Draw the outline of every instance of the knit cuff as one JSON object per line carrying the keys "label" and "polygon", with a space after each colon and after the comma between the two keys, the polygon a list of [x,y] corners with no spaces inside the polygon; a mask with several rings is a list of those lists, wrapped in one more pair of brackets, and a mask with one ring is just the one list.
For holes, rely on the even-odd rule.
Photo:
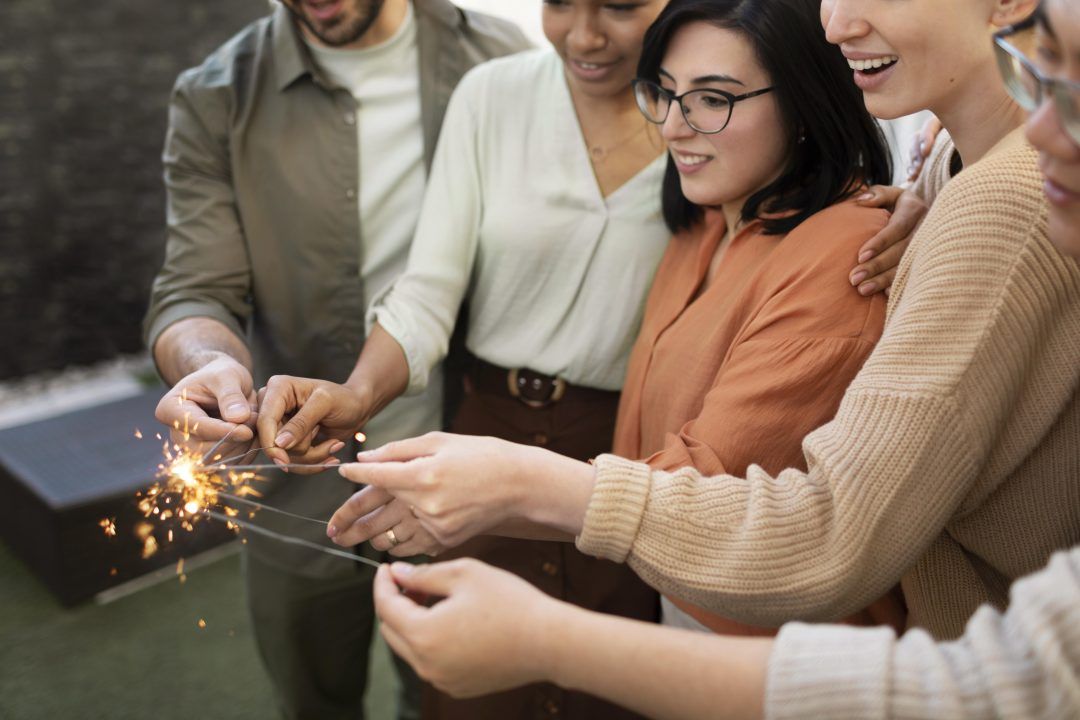
{"label": "knit cuff", "polygon": [[585,554],[622,563],[626,561],[637,535],[645,510],[651,483],[651,468],[646,464],[634,462],[612,455],[601,455],[595,459],[595,484],[586,513],[582,531],[576,541],[577,548]]}
{"label": "knit cuff", "polygon": [[888,704],[889,673],[895,634],[889,628],[856,628],[845,626],[790,623],[781,630],[770,658],[767,677],[765,717],[770,720],[818,717],[885,718]]}

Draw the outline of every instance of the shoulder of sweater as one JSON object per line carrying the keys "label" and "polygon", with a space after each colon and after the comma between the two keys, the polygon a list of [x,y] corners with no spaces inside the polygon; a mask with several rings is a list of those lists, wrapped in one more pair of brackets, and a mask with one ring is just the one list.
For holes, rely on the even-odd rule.
{"label": "shoulder of sweater", "polygon": [[917,235],[916,243],[925,253],[939,256],[955,252],[970,252],[973,242],[988,249],[996,247],[1013,251],[1026,244],[1045,241],[1047,206],[1035,151],[1025,143],[1018,143],[994,152],[961,172],[945,185],[935,201]]}

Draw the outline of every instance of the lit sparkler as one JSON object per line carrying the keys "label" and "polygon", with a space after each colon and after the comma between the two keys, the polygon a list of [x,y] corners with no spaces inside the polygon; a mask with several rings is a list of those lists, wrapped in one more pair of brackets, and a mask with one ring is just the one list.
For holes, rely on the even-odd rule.
{"label": "lit sparkler", "polygon": [[[252,500],[262,495],[251,483],[261,479],[257,473],[262,470],[313,467],[306,464],[263,464],[227,465],[269,448],[254,448],[226,459],[216,452],[230,437],[232,430],[205,452],[200,452],[180,444],[164,441],[159,433],[155,436],[163,442],[164,463],[159,464],[155,483],[144,492],[137,493],[138,507],[145,519],[134,526],[135,534],[142,544],[142,556],[145,560],[158,552],[160,529],[169,543],[173,543],[177,529],[192,533],[201,519],[208,517],[224,522],[230,530],[245,529],[286,543],[304,546],[329,554],[376,566],[375,562],[351,553],[272,531],[248,521],[260,510],[326,526],[326,521],[295,514]],[[185,413],[183,422],[175,421],[173,427],[187,444],[199,424],[190,425],[190,415]],[[115,518],[104,518],[99,523],[106,535],[116,536]],[[247,520],[239,519],[240,511],[225,502],[244,504],[252,509]],[[175,569],[182,583],[186,578],[182,558]],[[354,436],[359,443],[367,439],[361,431]],[[177,399],[181,406],[186,400],[186,391]],[[136,428],[135,436],[142,439],[142,433]]]}

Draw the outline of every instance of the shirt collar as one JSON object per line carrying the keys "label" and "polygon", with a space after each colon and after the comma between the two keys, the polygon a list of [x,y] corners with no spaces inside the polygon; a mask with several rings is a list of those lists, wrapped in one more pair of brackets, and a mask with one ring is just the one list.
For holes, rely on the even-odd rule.
{"label": "shirt collar", "polygon": [[278,91],[283,91],[301,77],[310,76],[319,84],[328,87],[328,82],[312,59],[308,50],[300,37],[300,31],[290,12],[281,3],[277,3],[271,22],[271,29],[273,60]]}
{"label": "shirt collar", "polygon": [[[300,31],[290,12],[278,1],[272,19],[272,43],[274,64],[278,90],[283,91],[298,79],[306,75],[310,76],[319,84],[328,88],[330,84],[312,58],[300,35]],[[429,18],[449,29],[456,30],[464,21],[463,12],[447,0],[412,0],[417,18],[419,34],[424,34],[422,18]]]}

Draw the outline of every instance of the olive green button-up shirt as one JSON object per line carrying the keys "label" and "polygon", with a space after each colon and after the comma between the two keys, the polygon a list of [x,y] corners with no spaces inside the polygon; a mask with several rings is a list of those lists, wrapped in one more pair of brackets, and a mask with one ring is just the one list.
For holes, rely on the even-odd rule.
{"label": "olive green button-up shirt", "polygon": [[[167,194],[167,246],[165,263],[154,284],[144,330],[149,348],[167,326],[185,317],[202,316],[219,320],[247,341],[254,355],[256,383],[273,374],[290,374],[344,381],[353,367],[365,336],[358,198],[357,102],[347,90],[330,85],[312,60],[288,12],[280,5],[270,17],[254,22],[212,54],[201,66],[184,72],[176,82],[169,109],[169,128],[163,156]],[[447,103],[460,77],[473,65],[529,46],[521,32],[509,23],[460,9],[443,0],[415,0],[425,161],[429,168]]]}

